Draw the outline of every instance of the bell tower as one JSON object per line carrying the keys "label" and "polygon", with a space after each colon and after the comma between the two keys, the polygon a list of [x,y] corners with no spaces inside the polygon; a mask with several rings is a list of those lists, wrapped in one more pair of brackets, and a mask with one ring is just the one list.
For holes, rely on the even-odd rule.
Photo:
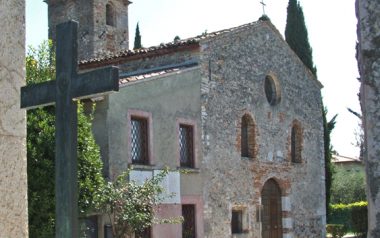
{"label": "bell tower", "polygon": [[127,0],[45,0],[48,5],[49,38],[55,41],[56,34],[55,30],[55,26],[60,23],[70,20],[74,20],[79,22],[78,41],[78,56],[80,60],[88,59],[105,55],[109,53],[115,53],[129,48],[128,13],[128,7],[131,2]]}

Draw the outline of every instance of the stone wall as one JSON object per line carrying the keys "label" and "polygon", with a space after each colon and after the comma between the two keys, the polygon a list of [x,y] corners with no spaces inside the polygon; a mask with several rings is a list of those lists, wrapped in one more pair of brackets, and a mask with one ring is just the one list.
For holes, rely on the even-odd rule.
{"label": "stone wall", "polygon": [[[184,119],[193,120],[199,129],[200,123],[200,105],[199,86],[200,82],[199,69],[195,68],[181,71],[181,77],[178,77],[178,73],[170,73],[158,76],[128,84],[121,87],[119,92],[111,95],[104,101],[98,103],[94,118],[93,126],[96,139],[101,148],[103,159],[109,167],[109,174],[110,178],[114,178],[122,172],[126,170],[131,162],[130,153],[130,125],[129,116],[144,113],[150,118],[151,122],[149,126],[151,144],[150,148],[153,162],[152,165],[160,168],[167,166],[173,169],[177,168],[179,161],[178,148],[177,119]],[[201,159],[200,149],[196,156]],[[194,186],[197,190],[198,192],[200,187]],[[183,176],[191,176],[191,174],[186,174]],[[200,143],[199,137],[196,143]]]}
{"label": "stone wall", "polygon": [[[261,237],[262,225],[258,214],[261,206],[261,192],[265,182],[272,178],[277,182],[280,188],[283,203],[282,208],[283,237],[325,237],[325,201],[322,112],[320,84],[312,75],[290,49],[277,31],[268,23],[260,23],[201,42],[201,66],[202,78],[201,93],[203,161],[201,165],[204,184],[205,215],[204,213],[205,237],[231,237],[231,208],[235,206],[242,207],[248,211],[246,233],[235,237]],[[242,117],[247,114],[252,117],[256,128],[256,157],[246,158],[241,156],[240,145],[240,125]],[[290,157],[291,128],[296,122],[302,126],[302,163],[292,163]],[[267,75],[271,75],[277,82],[279,91],[276,95],[280,97],[277,105],[271,105],[266,98],[264,82]]]}
{"label": "stone wall", "polygon": [[0,47],[1,51],[0,58],[0,165],[0,229],[1,237],[28,237],[27,195],[26,150],[26,128],[25,111],[20,109],[20,87],[25,84],[25,22],[25,1],[0,1],[0,20],[2,27],[2,32],[0,35]]}
{"label": "stone wall", "polygon": [[380,58],[380,2],[377,0],[357,0],[358,34],[358,62],[361,80],[361,84],[360,99],[363,117],[363,123],[365,135],[365,149],[364,156],[366,165],[367,181],[367,191],[369,218],[369,228],[368,237],[380,237],[380,135]]}
{"label": "stone wall", "polygon": [[[48,5],[49,25],[49,38],[55,40],[56,37],[55,28],[57,24],[70,20],[74,20],[79,22],[78,40],[79,46],[79,58],[80,60],[92,58],[96,56],[102,56],[111,52],[113,53],[128,49],[129,45],[128,18],[128,8],[129,2],[122,0],[114,0],[110,1],[100,0],[79,0],[75,1],[71,0],[47,0]],[[106,24],[106,4],[110,2],[115,10],[115,25],[113,26]]]}
{"label": "stone wall", "polygon": [[[161,169],[166,166],[175,171],[179,166],[179,146],[178,139],[179,123],[188,122],[194,125],[194,136],[195,156],[197,161],[202,161],[200,134],[196,132],[200,125],[200,74],[198,66],[192,68],[184,69],[171,73],[159,75],[122,85],[119,92],[108,96],[97,104],[94,116],[93,127],[95,138],[100,147],[102,158],[104,162],[107,176],[112,179],[132,166],[137,171],[147,171],[155,169]],[[132,164],[131,157],[131,131],[130,120],[131,116],[139,116],[148,118],[149,164],[145,165]],[[202,179],[197,169],[181,175],[179,183],[180,193],[175,193],[181,198],[192,196],[202,197]],[[181,232],[181,224],[168,224],[164,225],[154,225],[153,232],[155,238],[177,237]],[[157,215],[165,218],[181,216],[181,205],[168,203],[157,208]],[[199,234],[201,234],[201,229],[199,225]],[[103,218],[102,223],[107,222]],[[104,237],[99,233],[100,237]]]}

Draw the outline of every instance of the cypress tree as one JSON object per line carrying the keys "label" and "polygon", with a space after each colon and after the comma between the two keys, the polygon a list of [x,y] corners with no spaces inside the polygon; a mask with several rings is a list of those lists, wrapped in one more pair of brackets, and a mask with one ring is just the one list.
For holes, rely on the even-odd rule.
{"label": "cypress tree", "polygon": [[[310,44],[309,44],[307,28],[306,28],[304,16],[302,8],[297,0],[289,0],[287,10],[287,19],[285,31],[285,37],[286,41],[292,49],[306,66],[316,76],[317,70],[313,63],[312,50]],[[336,115],[328,122],[326,118],[327,110],[323,105],[322,109],[324,136],[325,175],[326,203],[326,213],[329,214],[329,208],[331,189],[332,179],[334,171],[331,161],[332,155],[332,148],[330,139],[330,135],[335,126]]]}
{"label": "cypress tree", "polygon": [[[331,133],[334,128],[336,123],[336,119],[337,115],[335,115],[328,123],[327,120],[327,108],[323,106],[322,112],[323,116],[324,138],[324,146],[325,168],[325,180],[326,202],[326,214],[328,215],[330,211],[329,207],[331,195],[331,189],[334,171],[334,169],[331,161],[332,157],[332,147],[330,141],[331,143]],[[327,216],[328,220],[329,216]]]}
{"label": "cypress tree", "polygon": [[295,52],[302,61],[311,71],[316,76],[316,68],[313,63],[312,54],[312,50],[310,44],[309,44],[307,28],[306,28],[304,16],[302,8],[297,0],[289,0],[287,11],[287,19],[285,31],[285,37],[286,41],[294,52]]}
{"label": "cypress tree", "polygon": [[139,27],[139,23],[137,23],[136,28],[135,35],[134,48],[132,49],[138,49],[142,48],[141,41],[141,37]]}

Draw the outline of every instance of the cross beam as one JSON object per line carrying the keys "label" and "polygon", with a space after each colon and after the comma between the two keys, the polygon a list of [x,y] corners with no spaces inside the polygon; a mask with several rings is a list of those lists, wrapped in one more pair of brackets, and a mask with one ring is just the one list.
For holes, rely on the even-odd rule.
{"label": "cross beam", "polygon": [[54,104],[56,105],[56,131],[55,136],[56,140],[55,171],[56,217],[56,238],[78,237],[78,214],[77,147],[77,105],[74,99],[87,98],[97,95],[119,90],[119,73],[117,67],[110,67],[96,70],[80,74],[77,73],[77,35],[78,23],[74,21],[70,21],[57,26],[56,63],[56,80],[34,85],[27,86],[21,88],[21,108],[31,108]]}
{"label": "cross beam", "polygon": [[262,5],[263,11],[263,15],[267,15],[265,13],[265,9],[266,5],[264,1],[265,0],[261,0],[260,4]]}

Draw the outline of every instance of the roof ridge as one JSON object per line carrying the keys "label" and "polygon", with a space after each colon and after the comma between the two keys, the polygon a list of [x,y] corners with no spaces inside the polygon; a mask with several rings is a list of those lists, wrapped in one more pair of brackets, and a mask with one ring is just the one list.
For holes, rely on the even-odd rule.
{"label": "roof ridge", "polygon": [[87,59],[79,61],[79,65],[84,65],[94,63],[99,63],[104,62],[108,60],[114,60],[120,58],[142,55],[157,51],[182,47],[197,44],[201,41],[219,36],[223,34],[234,32],[238,30],[253,26],[263,22],[259,20],[234,27],[224,29],[216,31],[210,33],[206,33],[184,39],[173,41],[166,43],[162,43],[158,45],[148,47],[134,50],[126,49],[118,52],[112,53],[105,51],[97,51],[98,55],[103,55],[103,56]]}

